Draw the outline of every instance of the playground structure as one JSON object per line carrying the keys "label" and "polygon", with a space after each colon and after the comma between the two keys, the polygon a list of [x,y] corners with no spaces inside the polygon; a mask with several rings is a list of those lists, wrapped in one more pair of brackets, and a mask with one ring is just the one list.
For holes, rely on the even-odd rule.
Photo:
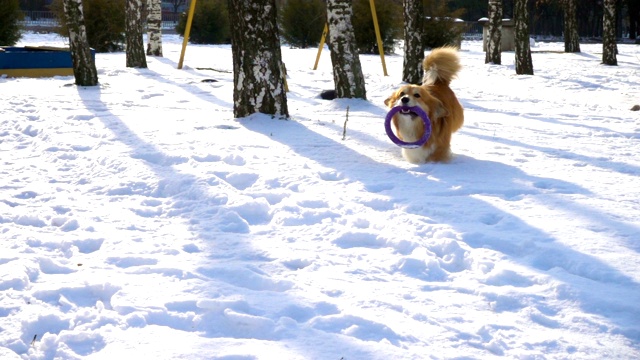
{"label": "playground structure", "polygon": [[[0,47],[0,76],[4,75],[10,77],[42,77],[65,76],[74,75],[73,70],[72,58],[69,48],[42,46],[28,46],[24,47]],[[95,60],[95,50],[91,49],[91,55]]]}
{"label": "playground structure", "polygon": [[195,7],[198,0],[191,0],[188,14],[187,21],[184,33],[182,47],[177,69],[182,69],[183,65],[184,57],[190,34],[191,27],[192,27],[193,18],[195,11]]}
{"label": "playground structure", "polygon": [[[384,54],[384,50],[379,28],[376,9],[374,0],[370,0],[370,5],[376,38],[382,65],[383,71],[384,76],[388,76]],[[325,25],[321,38],[316,59],[313,70],[317,69],[318,64],[326,39],[329,30],[328,28],[328,24]]]}
{"label": "playground structure", "polygon": [[[191,0],[183,40],[182,48],[177,68],[182,69],[184,61],[184,58],[192,24],[197,0]],[[377,14],[374,0],[370,0],[370,5],[379,52],[380,54],[383,71],[384,76],[388,76],[384,55],[384,50],[381,37],[377,18]],[[328,33],[328,24],[325,25],[321,38],[313,70],[317,70],[318,63],[326,40],[326,36]],[[285,87],[286,85],[286,77],[283,71],[283,76],[285,76]]]}

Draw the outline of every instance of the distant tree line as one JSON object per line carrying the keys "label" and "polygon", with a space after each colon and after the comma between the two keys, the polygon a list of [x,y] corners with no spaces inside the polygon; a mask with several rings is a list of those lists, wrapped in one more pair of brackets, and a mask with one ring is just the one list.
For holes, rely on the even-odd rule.
{"label": "distant tree line", "polygon": [[[563,4],[565,0],[526,0],[527,12],[529,20],[529,32],[534,35],[563,36]],[[488,16],[488,0],[422,0],[425,10],[425,16],[429,17],[438,16],[447,16],[459,18],[468,22],[473,22]],[[603,31],[603,0],[581,0],[576,2],[577,7],[576,12],[578,23],[578,32],[580,37],[587,38],[601,38]],[[636,39],[640,33],[640,0],[615,0],[616,6],[616,37],[626,37]],[[511,19],[515,18],[515,7],[518,0],[502,0],[503,6],[503,17]],[[378,9],[383,8],[402,7],[403,0],[374,0]],[[277,4],[281,7],[294,0],[279,0]],[[354,12],[358,12],[357,5],[358,1],[354,0]],[[444,14],[441,8],[444,4],[447,10]]]}
{"label": "distant tree line", "polygon": [[[276,0],[280,16],[279,22],[287,43],[293,38],[287,34],[299,32],[307,32],[299,35],[294,33],[293,37],[302,37],[301,46],[314,46],[318,41],[324,24],[318,24],[317,12],[323,12],[327,0]],[[563,35],[563,4],[565,0],[526,0],[530,34],[559,37]],[[422,0],[427,18],[458,18],[471,22],[488,16],[488,0]],[[375,0],[386,52],[392,51],[394,40],[400,37],[402,30],[402,0]],[[603,29],[603,11],[602,0],[581,0],[576,2],[576,13],[578,21],[578,33],[581,38],[601,38]],[[616,34],[617,38],[628,37],[636,40],[640,31],[640,0],[616,0]],[[361,52],[377,53],[377,43],[369,40],[374,37],[373,26],[370,26],[371,16],[368,6],[369,0],[354,0],[354,24],[359,48]],[[43,11],[50,10],[52,0],[19,0],[21,9],[27,11]],[[164,0],[165,9],[176,12],[189,4],[189,0]],[[504,17],[513,19],[516,0],[502,0]],[[438,27],[442,28],[443,22],[427,24],[425,31]],[[437,37],[444,33],[442,29],[437,29],[435,33],[426,34],[427,37]],[[460,35],[454,31],[444,34],[451,38]],[[223,38],[228,42],[228,30],[224,30]],[[208,27],[228,27],[228,25],[213,24]],[[211,16],[220,18],[220,13],[211,13]],[[220,38],[219,33],[211,37]],[[212,3],[205,0],[200,0],[205,3]]]}
{"label": "distant tree line", "polygon": [[[50,10],[49,7],[54,0],[19,0],[20,8],[24,11],[46,11]],[[183,9],[188,5],[189,0],[164,0],[161,2],[165,5],[164,8],[168,11],[173,13],[177,13]]]}
{"label": "distant tree line", "polygon": [[[563,32],[563,4],[565,0],[528,0],[527,2],[531,34],[537,35],[562,36]],[[603,0],[581,0],[576,2],[577,7],[576,11],[578,20],[578,32],[580,37],[591,38],[601,38],[603,33]],[[639,34],[640,0],[615,0],[616,6],[616,34],[619,38],[628,36],[632,39],[636,39]],[[465,9],[462,19],[468,21],[475,21],[483,17],[487,17],[488,11],[488,0],[448,0],[448,9]],[[504,18],[514,18],[514,7],[517,0],[503,0],[503,12]]]}

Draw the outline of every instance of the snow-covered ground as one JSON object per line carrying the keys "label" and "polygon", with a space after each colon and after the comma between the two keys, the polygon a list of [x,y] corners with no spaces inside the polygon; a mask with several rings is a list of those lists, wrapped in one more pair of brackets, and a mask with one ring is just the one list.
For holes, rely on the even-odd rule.
{"label": "snow-covered ground", "polygon": [[[534,76],[515,76],[512,53],[503,53],[503,66],[486,65],[480,42],[464,42],[461,54],[464,69],[452,85],[465,108],[466,125],[453,138],[454,160],[448,164],[409,165],[384,133],[385,99],[400,83],[402,55],[386,56],[389,76],[384,77],[378,56],[361,56],[369,100],[321,100],[318,93],[333,86],[328,49],[323,51],[318,70],[312,70],[317,49],[282,49],[288,72],[290,121],[259,114],[234,120],[230,46],[188,46],[183,70],[177,70],[182,38],[164,36],[164,58],[148,58],[149,69],[125,68],[125,53],[96,55],[100,86],[78,89],[72,77],[0,79],[0,359],[204,359],[237,360],[272,359],[366,360],[371,359],[632,359],[640,357],[640,113],[628,110],[640,101],[640,45],[619,45],[618,67],[601,66],[601,45],[582,44],[582,54],[564,54],[562,43],[538,43],[533,50]],[[29,33],[19,45],[65,45],[62,37]],[[348,108],[345,140],[342,135]]]}

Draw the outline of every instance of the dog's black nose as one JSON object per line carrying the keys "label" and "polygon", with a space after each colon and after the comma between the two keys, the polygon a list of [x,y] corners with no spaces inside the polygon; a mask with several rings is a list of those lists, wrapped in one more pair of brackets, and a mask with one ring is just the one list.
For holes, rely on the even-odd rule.
{"label": "dog's black nose", "polygon": [[409,102],[409,97],[405,96],[401,98],[401,102],[405,104]]}

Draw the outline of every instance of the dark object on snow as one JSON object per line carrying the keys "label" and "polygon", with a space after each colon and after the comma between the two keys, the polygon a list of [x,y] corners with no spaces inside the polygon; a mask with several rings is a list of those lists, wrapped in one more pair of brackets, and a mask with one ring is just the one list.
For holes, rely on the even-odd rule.
{"label": "dark object on snow", "polygon": [[636,105],[638,104],[635,105],[629,110],[634,111],[640,111],[640,105]]}
{"label": "dark object on snow", "polygon": [[204,79],[202,80],[201,81],[201,82],[206,83],[218,82],[218,80],[212,79]]}
{"label": "dark object on snow", "polygon": [[336,98],[336,90],[323,90],[320,95],[322,99],[327,100],[332,100]]}

